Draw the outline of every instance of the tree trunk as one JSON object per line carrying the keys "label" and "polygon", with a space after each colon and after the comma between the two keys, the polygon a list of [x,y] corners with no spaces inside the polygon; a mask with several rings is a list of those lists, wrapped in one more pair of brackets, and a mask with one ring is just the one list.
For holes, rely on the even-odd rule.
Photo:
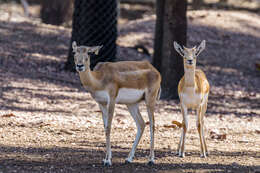
{"label": "tree trunk", "polygon": [[224,4],[228,2],[228,0],[219,0],[219,3],[224,3]]}
{"label": "tree trunk", "polygon": [[100,50],[98,55],[91,55],[90,62],[91,60],[91,66],[90,64],[91,70],[99,62],[114,61],[116,57],[116,49],[117,27],[117,0],[75,0],[74,7],[72,35],[69,47],[70,47],[68,58],[65,67],[66,70],[75,71],[74,62],[74,58],[71,46],[72,41],[76,41],[78,45],[92,46],[103,45],[102,49]]}
{"label": "tree trunk", "polygon": [[183,62],[183,58],[174,50],[173,41],[177,41],[180,45],[186,45],[187,29],[187,19],[186,15],[187,7],[187,0],[157,0],[157,7],[156,11],[157,15],[156,26],[155,40],[154,53],[153,63],[156,68],[161,72],[162,78],[162,85],[161,83],[162,91],[162,99],[178,99],[178,94],[177,89],[179,80],[180,80],[184,73]]}
{"label": "tree trunk", "polygon": [[40,14],[41,18],[44,23],[56,25],[60,25],[70,19],[71,19],[72,13],[72,7],[73,1],[71,0],[42,0],[41,3],[41,9]]}
{"label": "tree trunk", "polygon": [[193,0],[192,3],[193,10],[194,9],[199,9],[203,3],[203,0]]}

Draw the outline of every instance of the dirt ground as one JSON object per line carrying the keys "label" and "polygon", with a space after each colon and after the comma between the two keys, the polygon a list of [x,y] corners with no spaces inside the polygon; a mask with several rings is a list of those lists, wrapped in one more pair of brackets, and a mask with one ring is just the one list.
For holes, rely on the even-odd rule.
{"label": "dirt ground", "polygon": [[[167,128],[173,120],[182,121],[178,101],[170,101],[160,100],[156,107],[155,120],[156,124],[155,141],[155,149],[156,163],[153,167],[146,165],[149,152],[149,127],[147,126],[136,152],[136,158],[132,164],[125,165],[124,161],[132,145],[136,132],[135,124],[124,105],[116,105],[111,138],[112,144],[113,165],[109,168],[103,167],[102,160],[105,155],[105,141],[102,117],[97,105],[81,85],[77,74],[61,70],[67,57],[71,29],[42,24],[37,18],[31,19],[25,18],[19,10],[11,14],[2,6],[0,13],[0,109],[0,172],[126,172],[141,172],[180,173],[195,172],[199,173],[212,172],[222,172],[255,173],[260,171],[260,72],[255,66],[260,60],[260,18],[259,14],[243,11],[208,10],[188,11],[188,46],[198,45],[203,38],[207,41],[206,50],[200,56],[198,60],[200,68],[204,70],[211,84],[211,89],[205,121],[205,131],[210,157],[206,158],[199,158],[199,139],[195,124],[195,112],[191,111],[189,118],[190,126],[186,142],[186,158],[179,158],[175,154],[180,135],[180,128]],[[144,45],[152,55],[155,24],[155,16],[149,8],[145,12],[141,12],[138,20],[126,20],[123,13],[119,21],[118,60],[139,60],[152,58],[131,48],[137,44]],[[140,111],[147,123],[148,119],[143,102]]]}

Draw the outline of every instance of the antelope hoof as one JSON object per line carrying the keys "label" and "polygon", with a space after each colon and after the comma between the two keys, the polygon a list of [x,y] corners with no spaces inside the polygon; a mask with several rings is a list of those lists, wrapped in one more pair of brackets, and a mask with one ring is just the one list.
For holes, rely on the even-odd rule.
{"label": "antelope hoof", "polygon": [[180,152],[178,150],[175,154],[175,156],[179,157],[180,156]]}
{"label": "antelope hoof", "polygon": [[112,165],[111,160],[103,160],[103,165],[106,167],[108,167]]}
{"label": "antelope hoof", "polygon": [[183,152],[184,153],[180,153],[177,155],[181,158],[184,158],[185,157],[185,153]]}
{"label": "antelope hoof", "polygon": [[206,158],[207,156],[207,154],[201,154],[200,157],[202,158]]}
{"label": "antelope hoof", "polygon": [[206,152],[206,156],[209,157],[209,152]]}
{"label": "antelope hoof", "polygon": [[131,164],[133,162],[131,160],[127,159],[125,160],[125,164]]}
{"label": "antelope hoof", "polygon": [[155,164],[154,161],[149,161],[148,164],[150,166],[154,165]]}

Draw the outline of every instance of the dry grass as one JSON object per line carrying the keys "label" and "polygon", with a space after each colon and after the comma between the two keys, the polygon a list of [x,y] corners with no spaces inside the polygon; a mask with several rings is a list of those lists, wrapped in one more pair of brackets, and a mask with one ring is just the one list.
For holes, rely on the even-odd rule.
{"label": "dry grass", "polygon": [[[145,165],[149,151],[149,128],[147,127],[139,145],[134,163],[130,165],[122,165],[130,150],[136,131],[134,122],[129,115],[125,106],[117,105],[113,122],[112,137],[113,167],[104,169],[101,162],[105,154],[105,141],[102,121],[99,108],[87,92],[82,88],[77,74],[62,71],[62,65],[66,60],[71,30],[61,27],[56,27],[26,20],[21,14],[16,14],[7,22],[3,11],[1,11],[0,28],[0,83],[1,87],[0,108],[0,147],[0,171],[5,172],[255,172],[259,170],[260,156],[259,126],[260,122],[260,88],[259,71],[255,68],[255,64],[260,58],[259,46],[260,48],[260,19],[259,15],[247,12],[203,10],[199,11],[189,11],[188,44],[191,46],[197,44],[203,39],[207,40],[207,49],[199,58],[200,67],[205,71],[212,86],[205,125],[208,147],[211,153],[210,157],[206,159],[199,158],[199,140],[195,124],[194,112],[191,112],[190,121],[190,128],[186,142],[187,158],[179,158],[174,155],[180,135],[180,128],[168,128],[172,120],[182,121],[177,101],[158,101],[155,118],[156,124],[156,165],[151,167]],[[120,60],[140,60],[148,57],[129,47],[139,44],[143,45],[152,53],[154,33],[155,15],[149,15],[137,20],[128,22],[120,27],[120,35],[118,40]],[[147,122],[147,115],[144,104],[141,104],[141,112]]]}

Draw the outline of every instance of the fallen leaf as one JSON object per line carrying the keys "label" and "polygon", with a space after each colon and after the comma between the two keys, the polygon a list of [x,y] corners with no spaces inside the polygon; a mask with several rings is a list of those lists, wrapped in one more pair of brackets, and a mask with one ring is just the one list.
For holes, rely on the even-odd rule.
{"label": "fallen leaf", "polygon": [[176,129],[178,127],[175,125],[164,125],[165,128],[171,128]]}
{"label": "fallen leaf", "polygon": [[9,122],[8,124],[9,126],[13,126],[15,124],[13,122]]}
{"label": "fallen leaf", "polygon": [[12,113],[8,113],[10,114],[5,114],[1,116],[5,118],[8,117],[12,117],[16,116]]}
{"label": "fallen leaf", "polygon": [[117,118],[116,120],[118,124],[125,124],[121,119]]}
{"label": "fallen leaf", "polygon": [[70,135],[75,134],[73,132],[63,129],[61,129],[60,132]]}
{"label": "fallen leaf", "polygon": [[149,125],[151,123],[148,121],[144,124]]}
{"label": "fallen leaf", "polygon": [[210,138],[213,139],[224,140],[228,137],[227,136],[226,134],[219,134],[213,131],[211,131],[210,134]]}
{"label": "fallen leaf", "polygon": [[117,113],[115,117],[125,118],[126,116],[126,115],[118,113]]}
{"label": "fallen leaf", "polygon": [[81,131],[81,129],[69,129],[72,131]]}
{"label": "fallen leaf", "polygon": [[173,124],[179,127],[180,129],[182,127],[182,123],[181,123],[177,121],[173,120],[172,123]]}
{"label": "fallen leaf", "polygon": [[48,123],[45,124],[40,124],[39,127],[42,127],[52,125]]}
{"label": "fallen leaf", "polygon": [[253,121],[253,119],[254,118],[250,117],[246,120],[249,122]]}
{"label": "fallen leaf", "polygon": [[33,127],[34,126],[42,126],[43,122],[44,124],[43,120],[38,120],[40,121],[29,122],[28,124]]}
{"label": "fallen leaf", "polygon": [[26,127],[25,123],[22,123],[17,126],[21,127]]}
{"label": "fallen leaf", "polygon": [[203,14],[197,17],[201,18],[205,18],[206,16],[206,14]]}
{"label": "fallen leaf", "polygon": [[98,112],[102,113],[103,112],[99,110],[96,110],[92,112]]}
{"label": "fallen leaf", "polygon": [[224,119],[223,115],[220,115],[219,118],[222,122]]}
{"label": "fallen leaf", "polygon": [[260,134],[260,130],[257,129],[254,131],[258,134]]}
{"label": "fallen leaf", "polygon": [[255,65],[257,70],[259,70],[260,72],[260,63],[256,63]]}

